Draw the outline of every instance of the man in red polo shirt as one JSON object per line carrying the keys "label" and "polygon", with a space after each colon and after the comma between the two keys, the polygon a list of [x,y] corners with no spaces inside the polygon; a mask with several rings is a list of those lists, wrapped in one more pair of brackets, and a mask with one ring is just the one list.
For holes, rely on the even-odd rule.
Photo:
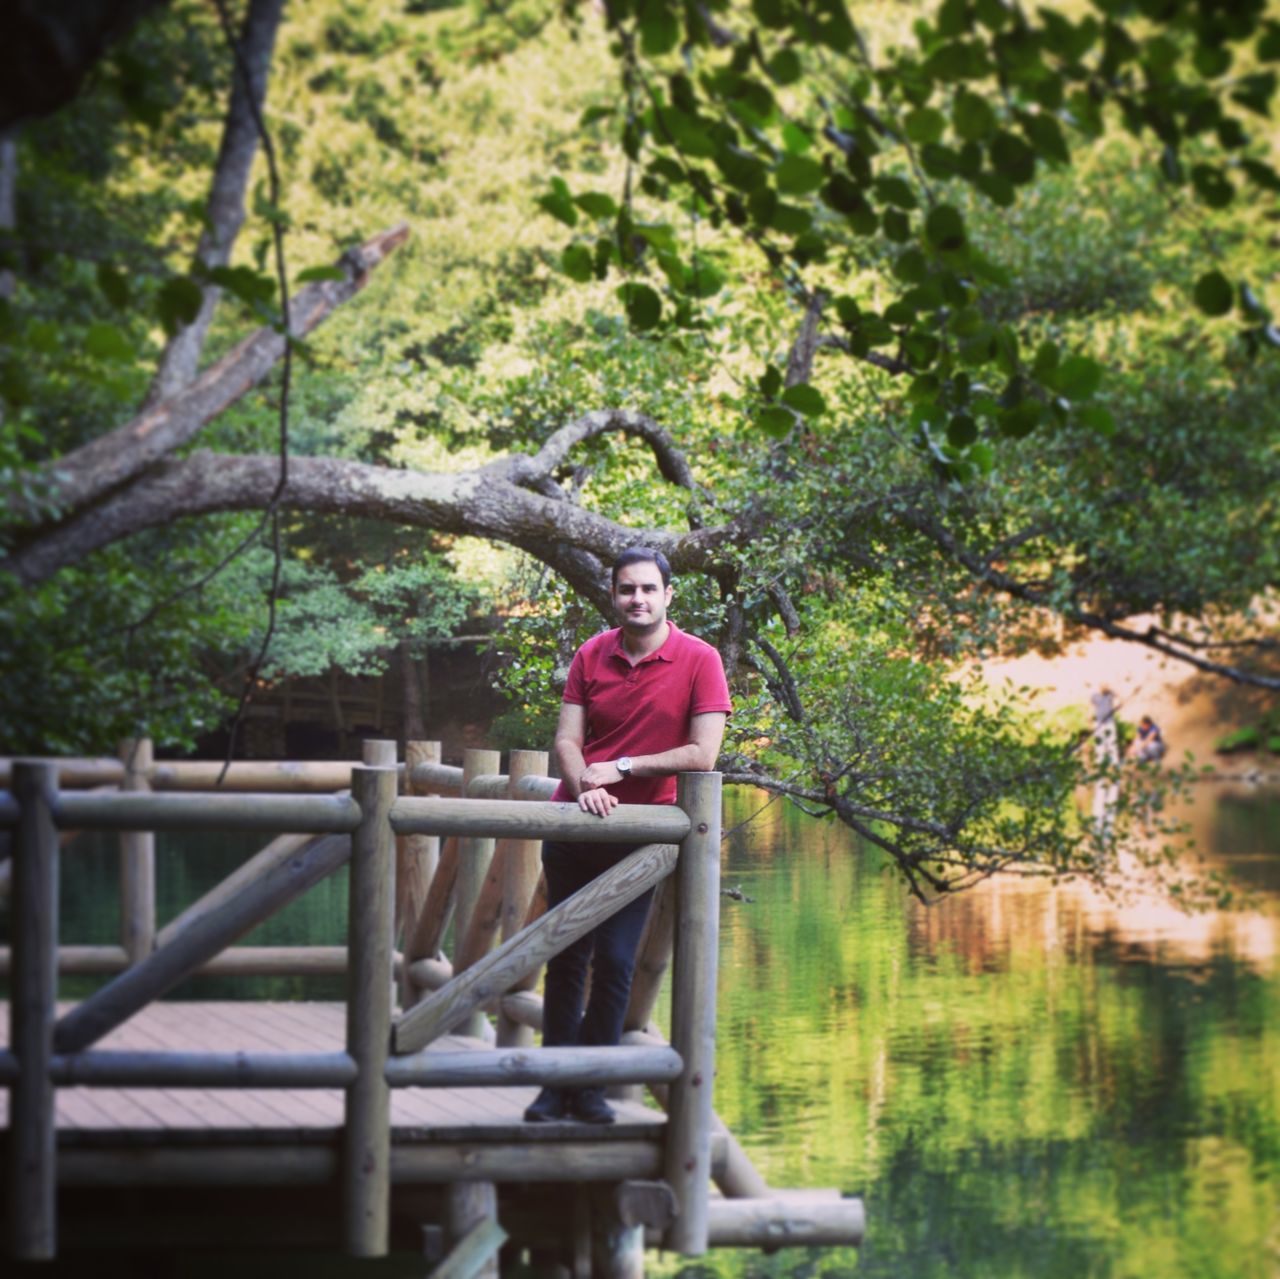
{"label": "man in red polo shirt", "polygon": [[[612,598],[621,626],[591,638],[574,655],[564,693],[554,747],[563,778],[552,799],[569,801],[605,820],[619,803],[672,804],[676,798],[676,772],[714,769],[731,705],[722,663],[716,648],[676,628],[665,616],[672,597],[669,564],[661,553],[643,546],[624,550],[612,567]],[[619,1043],[634,970],[635,953],[653,892],[628,905],[548,963],[544,993],[543,1046],[612,1045]],[[634,846],[548,841],[542,846],[549,906],[557,905],[634,850]],[[615,1119],[601,1088],[576,1089],[544,1088],[524,1113],[530,1123],[571,1118],[604,1125]],[[591,991],[583,1010],[587,968],[591,966]]]}

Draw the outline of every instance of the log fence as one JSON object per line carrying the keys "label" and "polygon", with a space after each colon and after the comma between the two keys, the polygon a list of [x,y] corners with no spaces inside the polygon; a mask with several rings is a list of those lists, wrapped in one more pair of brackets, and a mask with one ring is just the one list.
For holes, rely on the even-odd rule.
{"label": "log fence", "polygon": [[[463,768],[442,765],[436,743],[409,743],[406,765],[397,765],[394,742],[367,742],[362,764],[237,764],[213,794],[217,765],[155,762],[146,742],[127,744],[119,760],[0,761],[0,831],[13,858],[11,946],[0,950],[11,991],[12,1046],[0,1054],[0,1085],[10,1088],[10,1250],[17,1259],[49,1258],[56,1253],[55,1189],[60,1176],[82,1185],[108,1175],[85,1150],[58,1153],[53,1115],[57,1086],[343,1088],[347,1102],[340,1155],[297,1151],[289,1164],[303,1181],[340,1177],[346,1250],[355,1257],[387,1252],[391,1182],[410,1174],[450,1179],[447,1153],[391,1147],[390,1091],[400,1087],[648,1085],[668,1109],[662,1152],[636,1141],[472,1148],[461,1179],[489,1197],[497,1180],[664,1178],[676,1206],[657,1241],[688,1256],[737,1238],[772,1242],[795,1214],[775,1212],[763,1181],[712,1112],[720,819],[720,775],[681,774],[676,806],[619,806],[606,823],[570,804],[551,804],[545,753],[514,751],[509,775],[500,774],[497,753],[471,751]],[[193,973],[347,974],[347,1041],[345,1053],[120,1052],[93,1047],[112,1029]],[[617,1048],[531,1049],[542,1006],[534,987],[545,961],[655,884],[662,904],[643,939],[626,1041]],[[121,831],[122,934],[119,946],[60,946],[56,934],[59,861],[66,831]],[[252,830],[276,837],[214,889],[159,929],[155,920],[154,831]],[[236,940],[344,865],[350,874],[347,947],[239,947]],[[626,858],[568,901],[548,911],[538,871],[538,841],[549,838],[638,844]],[[862,1231],[858,1213],[823,1208],[795,1227],[807,1242],[856,1242]],[[106,985],[57,1017],[57,976],[71,971],[112,974]],[[653,1034],[648,1017],[674,941],[671,1044]],[[424,1051],[459,1025],[497,1040],[493,1049]],[[243,1175],[266,1178],[285,1156],[246,1151]],[[441,948],[451,917],[456,937],[452,964]],[[727,1198],[709,1199],[713,1177]]]}

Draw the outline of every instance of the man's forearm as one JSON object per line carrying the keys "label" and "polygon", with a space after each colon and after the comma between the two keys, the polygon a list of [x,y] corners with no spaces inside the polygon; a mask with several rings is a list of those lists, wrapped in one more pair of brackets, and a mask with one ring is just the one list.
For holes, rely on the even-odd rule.
{"label": "man's forearm", "polygon": [[569,740],[557,738],[553,746],[563,782],[575,799],[581,794],[580,778],[586,766],[582,750],[578,744]]}
{"label": "man's forearm", "polygon": [[668,776],[680,772],[709,771],[715,767],[715,758],[707,759],[708,749],[697,743],[689,744],[656,754],[631,757],[631,775],[642,777]]}

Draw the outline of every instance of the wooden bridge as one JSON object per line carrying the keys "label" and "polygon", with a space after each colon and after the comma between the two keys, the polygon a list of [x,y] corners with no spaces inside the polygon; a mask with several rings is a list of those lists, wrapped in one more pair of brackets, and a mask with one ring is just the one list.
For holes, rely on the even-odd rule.
{"label": "wooden bridge", "polygon": [[[415,1240],[443,1276],[498,1275],[498,1248],[526,1249],[576,1275],[640,1276],[646,1245],[695,1256],[718,1246],[850,1245],[861,1241],[863,1205],[834,1191],[771,1190],[712,1111],[721,803],[718,773],[681,774],[677,806],[620,806],[606,823],[570,804],[551,804],[546,753],[514,750],[504,775],[496,751],[468,751],[462,769],[440,764],[438,743],[410,743],[401,766],[393,742],[366,742],[363,764],[234,764],[220,782],[218,764],[154,762],[146,741],[127,744],[120,760],[0,762],[0,830],[11,864],[10,947],[0,952],[10,989],[8,1045],[0,1050],[0,1083],[7,1085],[6,1220],[11,1256],[24,1260],[56,1256],[60,1222],[127,1190],[178,1244],[227,1245],[228,1213],[241,1240],[245,1195],[292,1194],[303,1209],[266,1227],[273,1247],[293,1239],[373,1258]],[[533,1048],[542,1003],[534,988],[545,962],[625,904],[656,885],[621,1047]],[[120,946],[62,945],[57,927],[60,850],[74,831],[120,831],[122,931]],[[215,888],[157,929],[154,831],[252,829],[277,836]],[[350,865],[347,947],[245,947],[233,943],[322,879]],[[345,1003],[174,1003],[161,998],[187,976],[199,973],[346,973]],[[542,838],[609,840],[641,847],[566,902],[548,912],[537,853]],[[618,1123],[525,1125],[521,1112],[542,1085],[609,1085]],[[103,988],[74,1005],[58,1002],[58,975],[72,972],[112,974]],[[673,957],[670,1043],[652,1026],[653,1003]],[[173,1207],[182,1188],[201,1195],[198,1210]],[[647,1085],[661,1109],[643,1104],[638,1086]],[[452,920],[453,960],[442,950]]]}

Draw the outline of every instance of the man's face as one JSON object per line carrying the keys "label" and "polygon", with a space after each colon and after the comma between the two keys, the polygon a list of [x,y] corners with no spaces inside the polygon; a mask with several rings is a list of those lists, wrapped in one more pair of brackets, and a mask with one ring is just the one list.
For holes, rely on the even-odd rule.
{"label": "man's face", "polygon": [[638,634],[652,633],[663,624],[672,595],[672,587],[663,585],[661,572],[656,564],[650,561],[624,565],[618,572],[613,594],[613,603],[622,627],[629,633]]}

